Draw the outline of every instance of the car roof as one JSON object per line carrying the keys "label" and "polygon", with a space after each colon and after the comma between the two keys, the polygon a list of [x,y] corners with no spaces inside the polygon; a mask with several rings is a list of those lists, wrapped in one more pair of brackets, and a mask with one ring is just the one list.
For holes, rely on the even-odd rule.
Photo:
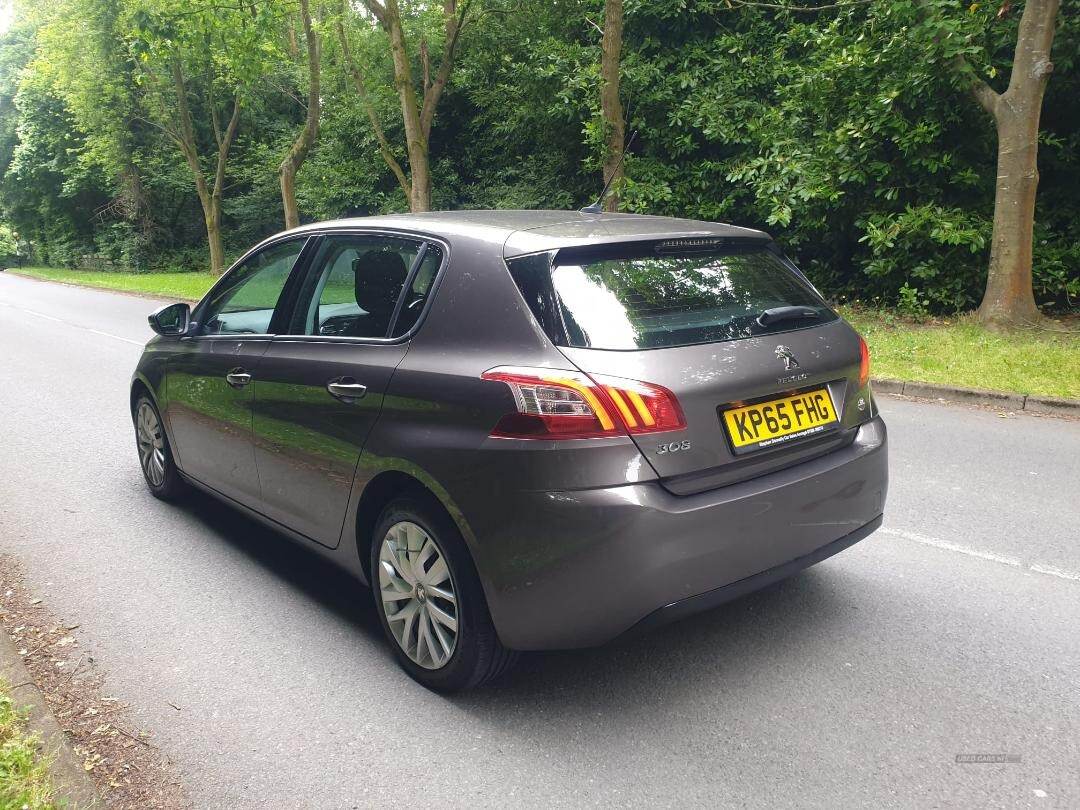
{"label": "car roof", "polygon": [[574,211],[542,210],[460,210],[350,218],[309,224],[289,231],[296,234],[355,228],[382,228],[399,231],[407,231],[440,237],[452,243],[457,239],[476,239],[501,246],[504,257],[574,246],[669,238],[739,238],[768,239],[768,235],[761,231],[726,224],[659,216],[616,213],[591,214]]}

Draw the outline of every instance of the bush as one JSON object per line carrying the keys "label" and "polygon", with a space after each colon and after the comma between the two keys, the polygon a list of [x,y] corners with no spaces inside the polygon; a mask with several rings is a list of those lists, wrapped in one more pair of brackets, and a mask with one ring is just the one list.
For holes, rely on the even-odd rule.
{"label": "bush", "polygon": [[910,206],[898,214],[874,214],[861,223],[864,234],[859,240],[870,248],[870,259],[861,267],[874,292],[880,294],[885,303],[895,305],[908,314],[918,317],[933,312],[959,312],[977,306],[985,277],[986,251],[992,226],[990,221],[960,210],[930,205]]}
{"label": "bush", "polygon": [[138,272],[147,269],[150,251],[150,240],[131,223],[126,221],[113,221],[99,228],[95,234],[96,251],[105,264]]}

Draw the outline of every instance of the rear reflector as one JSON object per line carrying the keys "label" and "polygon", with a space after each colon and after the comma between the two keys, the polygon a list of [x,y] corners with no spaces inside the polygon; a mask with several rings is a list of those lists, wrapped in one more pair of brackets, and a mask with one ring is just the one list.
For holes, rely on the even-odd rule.
{"label": "rear reflector", "polygon": [[860,389],[864,388],[868,383],[870,375],[870,358],[868,346],[863,338],[859,335],[860,359],[859,384]]}
{"label": "rear reflector", "polygon": [[498,367],[482,373],[482,379],[505,382],[513,394],[517,410],[501,418],[492,431],[491,436],[510,438],[541,439],[570,439],[620,436],[629,433],[647,433],[684,429],[686,425],[682,411],[673,393],[662,386],[614,377],[590,377],[579,372],[523,367]]}

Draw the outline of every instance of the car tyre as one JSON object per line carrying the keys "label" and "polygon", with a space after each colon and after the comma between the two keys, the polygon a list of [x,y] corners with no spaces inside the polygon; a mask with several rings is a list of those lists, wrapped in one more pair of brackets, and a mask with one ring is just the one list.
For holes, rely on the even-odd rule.
{"label": "car tyre", "polygon": [[151,494],[162,500],[175,501],[183,497],[188,491],[188,486],[181,476],[175,463],[159,411],[149,396],[144,394],[139,396],[132,414],[135,430],[136,445],[144,478]]}
{"label": "car tyre", "polygon": [[517,660],[517,653],[502,647],[494,627],[476,568],[462,536],[441,505],[429,497],[413,496],[397,498],[385,507],[374,530],[371,547],[372,592],[381,625],[401,667],[415,680],[431,690],[447,693],[476,687],[504,674]]}

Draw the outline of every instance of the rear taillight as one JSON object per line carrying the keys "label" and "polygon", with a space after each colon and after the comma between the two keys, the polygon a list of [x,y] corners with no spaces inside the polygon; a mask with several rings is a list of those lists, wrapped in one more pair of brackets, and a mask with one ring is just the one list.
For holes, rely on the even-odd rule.
{"label": "rear taillight", "polygon": [[677,430],[686,428],[685,419],[676,397],[668,388],[654,384],[606,376],[595,376],[595,380],[616,406],[617,411],[628,431],[635,434]]}
{"label": "rear taillight", "polygon": [[868,346],[863,338],[859,335],[860,362],[859,379],[859,388],[862,389],[867,385],[870,375],[870,356]]}
{"label": "rear taillight", "polygon": [[664,387],[642,382],[611,377],[592,378],[580,372],[520,367],[498,367],[483,373],[482,379],[505,382],[513,394],[517,410],[501,418],[491,433],[494,437],[536,439],[573,439],[606,437],[683,429],[686,425],[681,409],[673,393]]}

